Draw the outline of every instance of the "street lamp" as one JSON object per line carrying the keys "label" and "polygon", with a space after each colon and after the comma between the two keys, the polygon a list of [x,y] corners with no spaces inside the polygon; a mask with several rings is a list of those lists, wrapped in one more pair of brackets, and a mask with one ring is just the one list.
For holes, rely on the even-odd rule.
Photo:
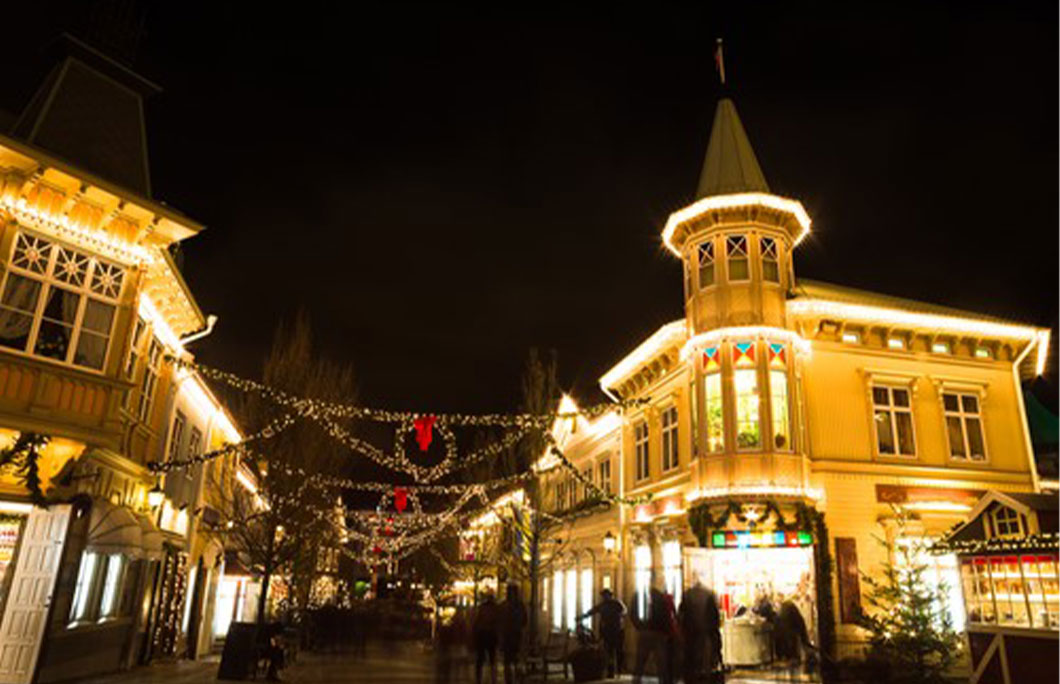
{"label": "street lamp", "polygon": [[603,541],[603,547],[606,553],[610,554],[614,552],[616,545],[616,539],[610,530],[604,535]]}
{"label": "street lamp", "polygon": [[155,509],[162,505],[165,496],[163,490],[157,482],[156,485],[149,491],[147,496],[148,504],[151,509]]}

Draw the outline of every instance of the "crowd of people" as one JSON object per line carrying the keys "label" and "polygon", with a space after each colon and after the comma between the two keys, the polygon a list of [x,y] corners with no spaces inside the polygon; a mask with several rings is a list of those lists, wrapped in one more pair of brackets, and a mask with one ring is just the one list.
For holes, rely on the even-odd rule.
{"label": "crowd of people", "polygon": [[[635,628],[633,682],[639,683],[651,662],[660,684],[673,684],[679,678],[686,684],[723,681],[722,612],[716,594],[699,580],[693,586],[685,590],[679,605],[659,586],[653,586],[640,609],[629,613],[623,603],[608,588],[601,591],[601,600],[578,619],[597,616],[607,679],[625,672],[626,620]],[[474,682],[481,684],[486,679],[492,684],[497,682],[497,657],[499,649],[505,684],[515,682],[529,614],[516,585],[508,585],[505,601],[498,603],[489,592],[481,597],[478,607],[471,611],[457,613],[445,624],[439,625],[435,635],[437,681],[442,684],[464,680],[462,670],[468,660],[474,663]],[[767,624],[773,664],[795,670],[816,659],[816,650],[810,641],[806,623],[793,597],[781,597],[762,591],[753,605],[738,607],[737,616],[751,612],[762,622]]]}

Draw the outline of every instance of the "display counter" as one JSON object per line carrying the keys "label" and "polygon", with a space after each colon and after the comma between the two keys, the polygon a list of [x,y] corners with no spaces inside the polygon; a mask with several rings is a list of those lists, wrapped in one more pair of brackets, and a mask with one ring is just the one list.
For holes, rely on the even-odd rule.
{"label": "display counter", "polygon": [[722,630],[722,639],[723,657],[726,664],[736,666],[756,666],[768,663],[772,660],[772,626],[766,621],[756,617],[741,617],[725,621]]}

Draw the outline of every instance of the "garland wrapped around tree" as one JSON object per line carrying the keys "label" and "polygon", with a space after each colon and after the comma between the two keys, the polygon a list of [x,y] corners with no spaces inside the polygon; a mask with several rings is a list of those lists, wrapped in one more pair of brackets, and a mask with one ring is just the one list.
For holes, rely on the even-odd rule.
{"label": "garland wrapped around tree", "polygon": [[41,480],[39,468],[40,453],[49,440],[47,436],[31,432],[22,432],[11,447],[0,451],[0,471],[13,466],[17,475],[28,491],[32,502],[38,506],[45,507],[47,502],[41,487]]}

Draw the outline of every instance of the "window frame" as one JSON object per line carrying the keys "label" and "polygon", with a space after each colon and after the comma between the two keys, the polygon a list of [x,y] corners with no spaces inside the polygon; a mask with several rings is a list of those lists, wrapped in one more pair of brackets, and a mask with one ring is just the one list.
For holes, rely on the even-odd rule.
{"label": "window frame", "polygon": [[[696,258],[696,279],[695,284],[698,290],[703,290],[717,286],[717,268],[716,247],[712,238],[698,244],[694,247]],[[710,283],[703,284],[703,275],[705,267],[709,267],[710,279]]]}
{"label": "window frame", "polygon": [[161,374],[162,359],[164,355],[164,347],[161,342],[156,336],[152,335],[149,340],[146,355],[146,361],[141,378],[139,399],[137,405],[137,417],[140,422],[149,423],[154,406],[155,395]]}
{"label": "window frame", "polygon": [[[874,380],[869,383],[869,412],[872,425],[873,449],[877,458],[892,458],[906,460],[918,459],[919,455],[914,404],[914,391],[911,384],[887,382],[879,380]],[[895,450],[895,453],[885,453],[880,448],[879,422],[876,415],[881,411],[887,412],[889,425]],[[909,414],[909,421],[913,453],[901,453],[897,414],[904,413]],[[908,406],[902,407],[894,403],[894,390],[904,391],[908,397]],[[875,396],[875,389],[886,390],[889,403],[885,405],[877,404]]]}
{"label": "window frame", "polygon": [[608,494],[613,494],[612,485],[611,460],[610,456],[608,455],[597,462],[598,486],[600,489]]}
{"label": "window frame", "polygon": [[[129,279],[127,267],[99,257],[83,249],[53,238],[29,231],[19,226],[11,245],[0,286],[0,309],[30,317],[30,325],[23,348],[5,345],[0,346],[4,351],[98,375],[105,374],[114,349],[114,340],[122,297]],[[35,352],[42,326],[47,321],[70,329],[66,352],[62,359]],[[11,277],[19,277],[37,284],[39,288],[32,312],[1,303]],[[45,311],[52,292],[56,289],[74,294],[78,297],[77,308],[70,324],[45,317]],[[105,348],[99,369],[75,361],[83,335],[105,338]],[[19,263],[19,250],[31,240],[44,243],[47,254],[41,271]],[[110,324],[105,332],[85,328],[85,314],[90,301],[111,308]],[[104,268],[119,274],[118,290],[113,295],[98,291],[95,286],[97,273]],[[62,253],[68,253],[71,258],[66,263],[78,263],[77,258],[83,259],[84,269],[80,276],[71,276],[71,281],[66,281],[56,274]]]}
{"label": "window frame", "polygon": [[[748,236],[745,234],[725,235],[726,276],[728,282],[747,282],[751,280],[750,255]],[[742,260],[747,274],[741,278],[733,278],[732,264],[738,260]]]}
{"label": "window frame", "polygon": [[661,411],[660,418],[662,446],[662,454],[661,473],[667,473],[677,470],[680,464],[679,441],[679,417],[677,405],[669,405]]}
{"label": "window frame", "polygon": [[[990,513],[990,521],[992,537],[999,539],[1009,539],[1018,538],[1024,536],[1026,532],[1026,527],[1024,524],[1023,515],[1009,506],[1001,504],[997,504]],[[1011,513],[1011,516],[1007,515],[1003,518],[999,514],[1003,512]],[[1006,529],[1005,533],[1000,530],[1003,524]],[[1010,531],[1014,522],[1016,531]]]}
{"label": "window frame", "polygon": [[[948,459],[953,462],[973,464],[986,464],[990,461],[986,435],[983,411],[983,396],[981,392],[971,391],[964,389],[941,387],[940,396],[943,421],[943,430],[946,436]],[[949,428],[949,421],[952,417],[960,422],[964,451],[964,456],[954,455]],[[978,421],[979,436],[982,447],[982,457],[977,459],[972,457],[968,428],[969,417]],[[966,411],[964,397],[974,398],[976,405],[975,413]],[[951,410],[946,407],[946,399],[947,395],[956,397],[957,403],[957,410]]]}
{"label": "window frame", "polygon": [[[650,480],[651,475],[650,460],[650,431],[648,422],[645,418],[641,418],[634,423],[634,456],[635,460],[634,469],[634,481],[638,483]],[[643,464],[643,473],[641,472]]]}
{"label": "window frame", "polygon": [[[762,272],[762,281],[766,283],[771,283],[779,286],[781,282],[780,255],[780,250],[776,238],[769,236],[760,236],[758,240]],[[775,279],[767,277],[767,273],[766,266],[767,262],[772,264],[774,268]]]}

